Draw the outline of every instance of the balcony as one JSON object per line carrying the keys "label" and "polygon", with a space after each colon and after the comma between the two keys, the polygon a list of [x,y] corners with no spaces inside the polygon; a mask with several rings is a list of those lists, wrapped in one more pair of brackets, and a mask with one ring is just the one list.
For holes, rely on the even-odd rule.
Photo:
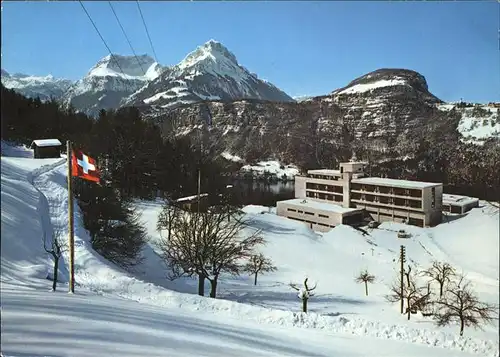
{"label": "balcony", "polygon": [[322,175],[314,174],[309,174],[300,177],[303,177],[315,179],[328,180],[333,181],[337,181],[341,178],[337,176]]}
{"label": "balcony", "polygon": [[400,210],[405,210],[409,211],[422,212],[421,202],[410,204],[411,200],[404,200],[400,201],[397,199],[393,201],[387,200],[382,200],[376,199],[379,197],[373,197],[370,199],[365,199],[361,196],[357,196],[353,195],[351,198],[351,201],[358,204],[363,205],[382,207]]}
{"label": "balcony", "polygon": [[328,185],[324,184],[313,183],[307,182],[306,185],[306,190],[310,190],[320,192],[326,192],[331,193],[342,194],[343,192],[343,187],[341,186]]}
{"label": "balcony", "polygon": [[[363,187],[357,188],[352,187],[351,190],[352,193],[357,193],[369,195],[373,196],[386,197],[405,199],[416,200],[421,201],[422,199],[421,192],[419,191],[418,195],[410,190],[407,192],[394,189],[390,188],[375,188],[371,189],[367,188],[363,189]],[[413,191],[418,191],[417,189]]]}

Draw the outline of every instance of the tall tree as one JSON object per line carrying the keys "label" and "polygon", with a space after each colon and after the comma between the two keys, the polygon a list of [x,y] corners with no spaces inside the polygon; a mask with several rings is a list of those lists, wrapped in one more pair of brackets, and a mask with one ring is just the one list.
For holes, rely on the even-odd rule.
{"label": "tall tree", "polygon": [[491,323],[494,319],[498,317],[498,306],[497,306],[480,301],[472,288],[469,281],[464,280],[464,276],[460,276],[456,282],[446,290],[444,298],[436,302],[438,312],[434,315],[438,326],[444,326],[457,321],[460,325],[460,336],[463,336],[465,326],[468,327],[480,328],[483,323]]}
{"label": "tall tree", "polygon": [[448,263],[444,262],[433,261],[431,267],[423,271],[422,275],[427,277],[439,284],[439,295],[440,299],[443,296],[445,284],[451,282],[456,273],[455,269]]}
{"label": "tall tree", "polygon": [[248,259],[256,246],[265,243],[258,231],[247,235],[243,234],[247,224],[243,217],[234,217],[227,223],[227,213],[223,212],[184,212],[176,221],[174,225],[174,232],[169,241],[162,239],[159,245],[166,263],[172,270],[169,276],[172,280],[182,276],[198,275],[199,280],[198,295],[204,295],[204,283],[205,279],[209,281],[211,285],[210,297],[215,298],[220,274],[224,272],[238,276],[243,269],[241,259]]}

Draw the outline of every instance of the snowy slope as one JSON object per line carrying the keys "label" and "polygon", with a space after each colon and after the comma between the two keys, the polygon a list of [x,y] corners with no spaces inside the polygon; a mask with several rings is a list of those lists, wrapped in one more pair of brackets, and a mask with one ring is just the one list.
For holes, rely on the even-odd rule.
{"label": "snowy slope", "polygon": [[[399,244],[393,232],[383,229],[377,231],[374,255],[370,255],[371,244],[357,232],[348,227],[340,227],[321,237],[299,223],[270,214],[260,214],[268,208],[251,206],[245,208],[254,229],[261,228],[268,243],[263,249],[275,262],[280,270],[274,274],[262,277],[256,289],[250,277],[223,277],[219,295],[227,300],[214,300],[193,295],[196,282],[189,279],[172,282],[161,280],[161,266],[155,263],[156,218],[162,202],[145,202],[140,205],[151,238],[149,248],[145,250],[146,262],[133,274],[127,273],[99,256],[90,246],[88,234],[81,226],[80,213],[76,208],[75,253],[77,296],[47,292],[50,283],[43,276],[50,264],[40,248],[40,234],[43,230],[59,228],[66,229],[67,199],[64,161],[2,157],[2,352],[8,355],[43,355],[74,356],[109,355],[112,348],[120,349],[119,355],[155,355],[210,356],[225,350],[225,355],[287,356],[362,356],[376,350],[387,356],[471,356],[498,356],[498,337],[494,326],[483,332],[466,331],[466,337],[458,339],[455,327],[437,330],[433,325],[415,316],[409,323],[383,301],[382,294],[386,292],[385,282],[393,275],[391,260]],[[311,313],[306,316],[298,313],[299,303],[294,292],[287,287],[288,281],[300,281],[307,275],[318,282],[318,295],[310,301]],[[438,256],[449,252],[448,243],[443,242],[444,248],[434,244],[442,234],[433,231],[433,240],[424,229],[421,239],[408,246],[408,256],[423,263],[429,258],[427,249]],[[363,297],[362,287],[353,283],[354,274],[366,265],[382,282],[370,286],[370,297]],[[493,270],[475,267],[474,284],[498,299],[498,284],[481,284],[481,279],[491,279],[499,266],[490,261]],[[484,232],[486,243],[496,231],[490,227],[498,222],[498,216],[481,221],[482,213],[476,210],[475,217],[492,230]],[[467,244],[459,229],[467,223],[467,217],[448,223],[454,225],[456,240]],[[14,248],[17,243],[25,246],[23,254]],[[25,222],[34,220],[29,231]],[[418,249],[418,242],[423,242],[425,248]],[[475,265],[463,265],[464,270]]]}
{"label": "snowy slope", "polygon": [[485,141],[491,138],[500,138],[500,116],[498,112],[498,108],[490,107],[486,105],[477,104],[468,106],[461,106],[460,103],[448,103],[444,104],[438,104],[436,109],[446,112],[455,111],[459,113],[461,117],[457,129],[461,136],[461,141],[478,145],[483,145]]}
{"label": "snowy slope", "polygon": [[108,55],[99,61],[89,71],[86,76],[79,80],[70,87],[62,99],[65,105],[72,105],[77,109],[94,115],[101,109],[114,109],[119,107],[122,100],[126,97],[137,91],[147,83],[160,75],[164,68],[154,61],[151,57],[144,55],[136,57],[132,56]]}
{"label": "snowy slope", "polygon": [[170,309],[114,298],[98,296],[87,292],[79,292],[74,297],[64,292],[52,293],[36,290],[21,290],[13,285],[2,289],[2,355],[6,357],[35,356],[88,357],[92,356],[151,357],[217,357],[221,355],[235,357],[305,357],[348,357],[373,355],[374,350],[388,357],[415,357],[425,355],[429,357],[470,357],[474,354],[430,348],[402,342],[363,337],[362,342],[358,336],[346,335],[333,335],[323,332],[257,325],[236,319],[229,319],[199,312],[187,312],[181,309]]}
{"label": "snowy slope", "polygon": [[168,69],[159,77],[125,100],[125,105],[153,105],[164,108],[206,100],[216,100],[259,99],[275,101],[295,101],[269,82],[259,79],[256,74],[250,72],[239,64],[234,54],[219,42],[210,40],[189,54],[178,64]]}
{"label": "snowy slope", "polygon": [[71,80],[55,78],[51,75],[43,76],[35,76],[17,73],[15,74],[10,74],[6,71],[2,69],[1,72],[1,83],[7,88],[12,89],[26,97],[33,98],[39,97],[43,101],[50,100],[51,98],[58,99],[66,92],[73,82]]}

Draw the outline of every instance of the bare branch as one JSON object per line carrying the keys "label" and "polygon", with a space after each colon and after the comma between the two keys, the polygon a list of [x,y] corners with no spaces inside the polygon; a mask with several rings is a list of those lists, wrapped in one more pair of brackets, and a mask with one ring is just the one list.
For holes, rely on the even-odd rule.
{"label": "bare branch", "polygon": [[356,282],[359,283],[373,283],[375,280],[375,276],[370,274],[369,274],[367,270],[365,270],[361,272],[360,273],[355,279]]}
{"label": "bare branch", "polygon": [[432,266],[422,272],[422,275],[427,277],[431,279],[431,281],[435,281],[439,284],[440,292],[439,297],[441,298],[443,296],[445,285],[451,282],[452,278],[456,276],[456,272],[454,268],[450,264],[443,262],[433,261]]}
{"label": "bare branch", "polygon": [[[226,212],[206,212],[202,213],[192,212],[184,212],[171,221],[173,233],[169,240],[162,239],[158,245],[162,252],[164,259],[171,270],[170,278],[174,279],[183,275],[191,276],[197,275],[210,281],[212,285],[211,297],[215,297],[215,289],[219,275],[222,271],[238,276],[244,269],[241,260],[250,258],[254,253],[254,249],[257,245],[265,243],[258,230],[246,236],[242,236],[243,230],[246,226],[246,222],[241,216],[234,216],[228,221]],[[159,224],[160,228],[164,226]]]}
{"label": "bare branch", "polygon": [[453,322],[458,322],[460,325],[460,336],[463,336],[464,328],[470,326],[476,328],[482,328],[482,323],[490,323],[494,320],[498,313],[498,306],[482,302],[478,298],[472,289],[470,282],[466,280],[462,274],[458,279],[445,293],[444,298],[436,302],[438,310],[435,315],[435,321],[438,326],[443,326],[448,325]]}

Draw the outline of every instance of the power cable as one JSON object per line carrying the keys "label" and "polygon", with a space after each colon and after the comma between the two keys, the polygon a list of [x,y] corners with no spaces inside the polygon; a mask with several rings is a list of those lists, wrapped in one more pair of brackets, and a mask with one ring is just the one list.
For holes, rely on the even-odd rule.
{"label": "power cable", "polygon": [[129,38],[126,33],[126,32],[119,19],[116,12],[115,13],[114,7],[113,7],[111,2],[109,0],[108,3],[120,27],[122,31],[122,32],[126,39],[132,52],[145,76],[146,72],[142,66],[142,64],[139,59],[133,47]]}
{"label": "power cable", "polygon": [[153,52],[154,57],[156,62],[159,63],[158,60],[150,35],[144,18],[140,5],[138,0],[136,0],[136,2],[141,18],[150,44]]}
{"label": "power cable", "polygon": [[123,75],[126,76],[126,75],[122,69],[118,61],[115,59],[113,54],[97,27],[95,23],[86,9],[81,0],[78,0],[79,3],[91,22],[94,28],[98,34],[105,46],[108,50],[110,54],[112,61],[113,59]]}

